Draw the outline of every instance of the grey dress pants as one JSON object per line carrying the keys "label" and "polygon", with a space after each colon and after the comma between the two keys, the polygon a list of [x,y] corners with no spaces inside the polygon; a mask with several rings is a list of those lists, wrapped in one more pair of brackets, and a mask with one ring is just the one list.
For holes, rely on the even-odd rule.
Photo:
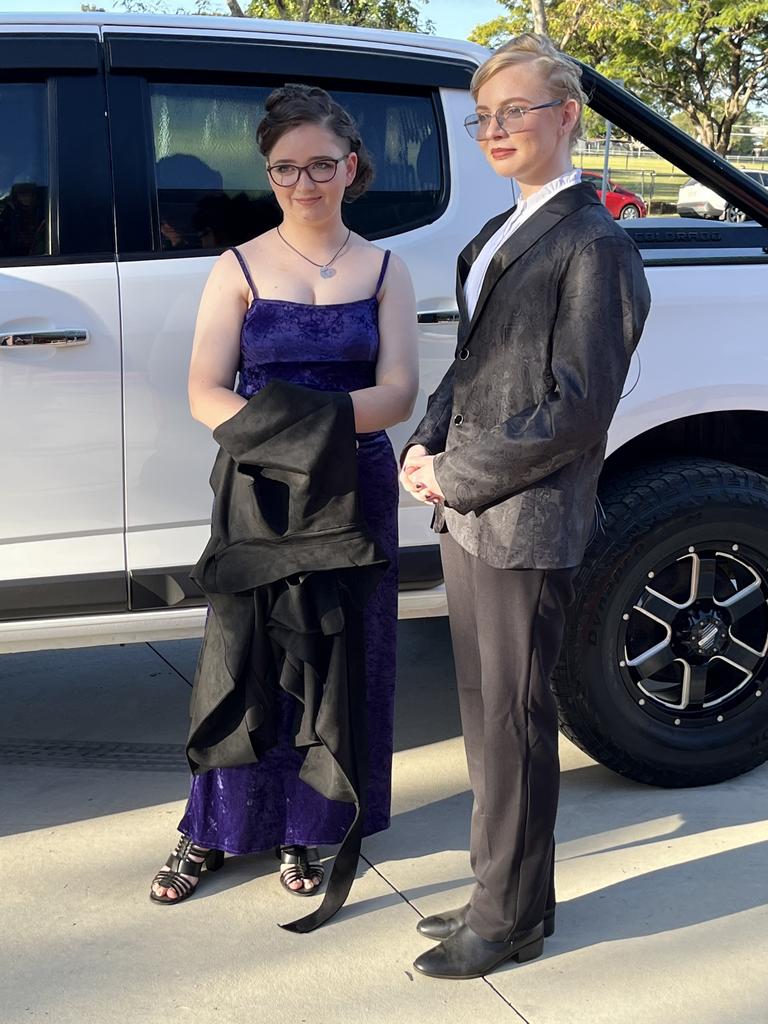
{"label": "grey dress pants", "polygon": [[470,862],[476,880],[466,920],[472,930],[487,940],[504,941],[541,923],[545,909],[554,906],[554,830],[559,789],[558,721],[550,679],[561,649],[566,609],[574,598],[573,581],[578,567],[548,570],[495,568],[468,553],[446,532],[440,538],[465,747],[474,800],[471,825]]}

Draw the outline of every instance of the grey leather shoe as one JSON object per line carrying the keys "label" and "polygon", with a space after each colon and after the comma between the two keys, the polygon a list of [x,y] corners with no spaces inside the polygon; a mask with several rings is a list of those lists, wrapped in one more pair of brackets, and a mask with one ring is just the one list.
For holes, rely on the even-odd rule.
{"label": "grey leather shoe", "polygon": [[515,937],[509,942],[498,942],[485,940],[464,923],[451,936],[417,958],[414,964],[416,970],[429,977],[460,980],[480,978],[507,961],[513,959],[520,963],[531,961],[542,954],[544,941],[543,924],[537,925],[534,929]]}
{"label": "grey leather shoe", "polygon": [[[460,926],[464,924],[470,904],[466,904],[460,908],[425,917],[418,922],[416,927],[418,932],[427,937],[442,941],[456,932]],[[549,937],[555,933],[555,907],[545,911],[543,922],[543,937]]]}

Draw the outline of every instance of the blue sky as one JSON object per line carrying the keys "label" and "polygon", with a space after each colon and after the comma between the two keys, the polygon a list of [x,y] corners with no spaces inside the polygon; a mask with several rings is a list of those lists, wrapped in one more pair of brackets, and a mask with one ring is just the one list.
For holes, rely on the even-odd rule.
{"label": "blue sky", "polygon": [[[433,20],[437,34],[455,38],[465,38],[476,25],[490,20],[504,13],[504,8],[495,0],[431,0],[422,7],[423,16]],[[67,12],[80,12],[81,0],[0,0],[0,13]],[[172,10],[184,7],[194,12],[193,0],[168,0],[168,7]],[[95,4],[104,8],[109,12],[118,9],[114,7],[114,0],[90,0]],[[220,7],[225,8],[223,0],[219,0]]]}

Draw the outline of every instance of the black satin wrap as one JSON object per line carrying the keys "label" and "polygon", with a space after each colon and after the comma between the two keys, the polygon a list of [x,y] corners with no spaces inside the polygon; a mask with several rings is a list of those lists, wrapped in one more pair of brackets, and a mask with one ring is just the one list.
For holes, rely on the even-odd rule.
{"label": "black satin wrap", "polygon": [[355,816],[336,857],[324,901],[314,913],[281,927],[301,933],[313,930],[335,914],[348,896],[358,863],[367,768],[366,695],[362,611],[389,563],[366,532],[358,506],[354,409],[348,392],[320,392],[283,381],[272,381],[250,399],[245,407],[213,432],[220,446],[210,479],[214,497],[210,540],[191,575],[209,599],[210,609],[193,688],[187,755],[193,773],[256,762],[276,741],[276,699],[280,688],[297,698],[296,746],[305,753],[300,777],[326,798],[355,804]]}

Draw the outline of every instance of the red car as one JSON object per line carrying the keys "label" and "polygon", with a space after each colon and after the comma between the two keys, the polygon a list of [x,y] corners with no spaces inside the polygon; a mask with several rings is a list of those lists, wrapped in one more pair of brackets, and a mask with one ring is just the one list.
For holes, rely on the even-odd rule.
{"label": "red car", "polygon": [[[608,183],[609,187],[606,199],[606,207],[615,219],[634,219],[647,216],[647,207],[640,196],[620,185],[614,184],[609,178]],[[587,171],[582,171],[582,179],[593,183],[597,189],[598,195],[602,200],[602,176],[599,172]]]}

